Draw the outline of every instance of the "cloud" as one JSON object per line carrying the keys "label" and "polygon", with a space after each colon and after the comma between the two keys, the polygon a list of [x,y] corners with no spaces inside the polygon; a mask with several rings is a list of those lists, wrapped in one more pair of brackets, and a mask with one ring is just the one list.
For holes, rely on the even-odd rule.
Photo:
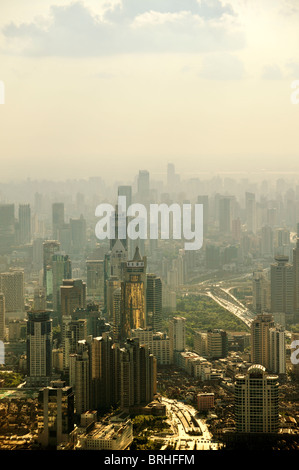
{"label": "cloud", "polygon": [[214,51],[236,50],[245,46],[244,36],[238,28],[233,10],[230,6],[224,7],[219,0],[203,0],[199,2],[191,0],[123,0],[122,5],[108,8],[102,17],[96,16],[81,3],[77,1],[66,6],[51,6],[51,20],[45,24],[40,18],[31,23],[18,25],[11,23],[2,30],[7,42],[6,52],[15,53],[32,56],[93,57],[111,54],[138,53],[179,53],[183,52],[194,53]]}
{"label": "cloud", "polygon": [[221,53],[223,54],[216,53],[205,56],[202,62],[202,66],[201,70],[199,74],[201,78],[204,78],[210,80],[239,80],[245,78],[246,75],[243,63],[239,58],[229,53]]}
{"label": "cloud", "polygon": [[262,77],[263,79],[268,80],[281,80],[283,77],[283,75],[280,68],[276,65],[268,65],[263,68]]}
{"label": "cloud", "polygon": [[154,11],[162,13],[175,13],[183,11],[187,11],[195,15],[198,15],[206,19],[218,18],[225,14],[234,15],[234,11],[230,5],[223,6],[220,0],[140,0],[124,0],[119,4],[113,6],[111,10],[107,12],[107,17],[120,22],[128,19],[132,19],[139,15],[150,11]]}

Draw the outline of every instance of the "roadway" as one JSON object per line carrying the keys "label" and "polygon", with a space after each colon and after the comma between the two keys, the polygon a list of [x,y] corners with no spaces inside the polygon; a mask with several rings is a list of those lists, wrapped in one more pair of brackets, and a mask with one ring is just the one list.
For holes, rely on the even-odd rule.
{"label": "roadway", "polygon": [[[174,446],[175,450],[219,450],[222,444],[215,441],[209,431],[205,421],[198,416],[198,411],[192,406],[176,400],[161,397],[161,402],[166,404],[167,414],[173,424],[174,435],[167,437],[167,442],[165,445],[169,444]],[[191,432],[197,431],[198,435],[193,435],[189,433]]]}

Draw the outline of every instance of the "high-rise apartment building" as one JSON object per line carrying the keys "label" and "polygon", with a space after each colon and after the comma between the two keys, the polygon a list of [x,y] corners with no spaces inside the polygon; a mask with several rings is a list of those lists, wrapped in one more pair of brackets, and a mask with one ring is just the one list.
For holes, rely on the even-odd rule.
{"label": "high-rise apartment building", "polygon": [[252,321],[251,326],[251,362],[255,364],[260,364],[270,371],[270,329],[275,327],[275,323],[271,314],[260,314]]}
{"label": "high-rise apartment building", "polygon": [[171,363],[175,358],[175,353],[184,351],[186,346],[186,336],[185,325],[186,319],[183,317],[174,317],[169,323],[169,329],[170,347]]}
{"label": "high-rise apartment building", "polygon": [[50,317],[50,313],[46,311],[33,311],[28,312],[27,325],[27,373],[26,384],[32,386],[48,386],[50,382],[52,373],[52,321]]}
{"label": "high-rise apartment building", "polygon": [[235,385],[235,411],[236,433],[277,433],[279,429],[279,397],[278,376],[268,374],[265,367],[261,365],[252,365],[245,374],[237,374]]}
{"label": "high-rise apartment building", "polygon": [[282,327],[278,327],[274,328],[270,328],[269,332],[270,348],[270,359],[269,370],[273,373],[280,375],[286,374],[286,346],[285,329]]}
{"label": "high-rise apartment building", "polygon": [[253,308],[256,313],[262,313],[270,310],[271,306],[271,285],[270,280],[264,270],[261,269],[254,272],[253,275],[252,286],[253,298],[252,302],[253,304]]}
{"label": "high-rise apartment building", "polygon": [[0,292],[4,294],[5,300],[5,309],[7,314],[11,314],[13,313],[19,315],[24,312],[24,274],[23,270],[12,270],[4,273],[0,273]]}
{"label": "high-rise apartment building", "polygon": [[207,331],[207,351],[209,359],[214,359],[223,358],[227,357],[228,351],[228,337],[226,331],[219,329],[211,329]]}
{"label": "high-rise apartment building", "polygon": [[64,381],[52,381],[49,386],[43,388],[39,391],[38,402],[38,441],[43,447],[56,449],[59,444],[66,443],[68,442],[70,433],[74,430],[74,394],[71,387],[66,385]]}

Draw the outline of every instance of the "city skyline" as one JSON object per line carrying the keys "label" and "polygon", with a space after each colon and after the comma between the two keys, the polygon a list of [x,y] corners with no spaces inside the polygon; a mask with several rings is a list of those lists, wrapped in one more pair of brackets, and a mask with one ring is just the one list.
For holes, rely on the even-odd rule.
{"label": "city skyline", "polygon": [[0,106],[1,156],[11,163],[2,168],[2,178],[5,182],[13,177],[43,178],[82,177],[97,174],[110,178],[116,169],[127,178],[139,162],[151,172],[159,172],[171,160],[180,172],[233,171],[298,171],[297,125],[299,117],[299,106],[291,103],[292,83],[299,79],[298,32],[299,11],[296,1],[277,0],[264,2],[236,0],[158,2],[154,0],[139,3],[133,0],[111,1],[27,1],[25,8],[20,0],[1,2],[0,34],[1,80],[5,86],[5,104]]}

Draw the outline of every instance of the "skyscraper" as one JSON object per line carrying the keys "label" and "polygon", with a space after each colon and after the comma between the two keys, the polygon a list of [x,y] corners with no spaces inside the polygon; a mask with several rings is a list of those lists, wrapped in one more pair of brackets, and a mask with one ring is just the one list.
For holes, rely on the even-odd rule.
{"label": "skyscraper", "polygon": [[56,311],[60,310],[61,299],[60,298],[60,287],[64,279],[72,279],[72,267],[71,262],[68,255],[57,253],[52,256],[51,264],[52,268],[52,276],[53,290],[52,288],[53,296],[53,310]]}
{"label": "skyscraper", "polygon": [[80,218],[74,219],[70,219],[71,236],[72,242],[72,251],[76,253],[83,253],[86,243],[86,221],[83,216],[81,214]]}
{"label": "skyscraper", "polygon": [[3,341],[4,341],[5,337],[5,298],[3,293],[0,293],[0,340]]}
{"label": "skyscraper", "polygon": [[65,316],[71,316],[74,311],[78,308],[86,308],[86,283],[79,279],[71,279],[67,280],[63,280],[63,283],[60,288],[61,290],[61,312],[62,318]]}
{"label": "skyscraper", "polygon": [[219,203],[219,230],[221,234],[227,235],[231,233],[231,198],[229,197],[224,197],[224,196],[220,198]]}
{"label": "skyscraper", "polygon": [[147,274],[146,298],[147,318],[147,324],[152,327],[153,331],[160,331],[162,327],[162,283],[161,279],[154,274]]}
{"label": "skyscraper", "polygon": [[43,243],[43,285],[46,289],[47,287],[47,278],[48,266],[51,270],[52,264],[51,266],[52,260],[52,256],[60,250],[60,243],[56,240],[48,240],[44,242]]}
{"label": "skyscraper", "polygon": [[121,285],[121,293],[122,297],[121,304],[121,337],[123,340],[129,337],[131,329],[146,328],[146,257],[141,258],[138,247],[137,246],[133,260],[126,262],[124,269],[123,278]]}
{"label": "skyscraper", "polygon": [[19,223],[20,239],[20,243],[23,244],[29,244],[31,241],[31,212],[30,205],[28,204],[22,204],[20,205],[19,206]]}
{"label": "skyscraper", "polygon": [[98,299],[104,301],[104,260],[86,260],[87,276],[87,295]]}
{"label": "skyscraper", "polygon": [[273,373],[280,375],[286,374],[286,348],[285,331],[283,327],[278,327],[274,328],[270,328],[269,332],[270,348],[270,361],[269,370]]}
{"label": "skyscraper", "polygon": [[296,241],[296,246],[293,250],[293,285],[294,305],[294,319],[297,324],[299,321],[299,238],[297,238]]}
{"label": "skyscraper", "polygon": [[56,449],[59,444],[68,442],[69,435],[74,428],[74,395],[72,387],[68,386],[62,381],[52,381],[49,386],[44,388],[39,391],[38,402],[38,441],[42,446]]}
{"label": "skyscraper", "polygon": [[186,336],[185,325],[186,319],[183,317],[175,317],[170,321],[169,326],[170,347],[171,363],[175,358],[175,353],[184,351],[186,346]]}
{"label": "skyscraper", "polygon": [[251,326],[251,362],[257,364],[263,365],[266,369],[270,370],[270,329],[275,327],[275,325],[272,314],[260,314],[252,321]]}
{"label": "skyscraper", "polygon": [[211,329],[207,331],[207,349],[208,357],[212,359],[223,358],[227,357],[228,351],[228,339],[227,334],[224,330],[218,329]]}
{"label": "skyscraper", "polygon": [[32,386],[47,386],[49,385],[52,373],[52,321],[50,318],[50,313],[46,311],[33,311],[28,312],[27,327],[27,373],[26,384]]}
{"label": "skyscraper", "polygon": [[13,247],[15,243],[15,225],[14,204],[0,204],[0,255],[8,254],[11,253]]}
{"label": "skyscraper", "polygon": [[235,411],[236,433],[277,433],[279,429],[279,400],[278,375],[270,375],[266,372],[266,368],[261,365],[252,365],[245,374],[239,374],[236,376],[235,389]]}
{"label": "skyscraper", "polygon": [[275,257],[276,263],[271,264],[271,313],[285,313],[287,323],[293,321],[294,307],[294,285],[293,266],[288,262],[289,258],[287,256],[277,255]]}
{"label": "skyscraper", "polygon": [[138,190],[137,188],[138,203],[144,203],[148,202],[150,193],[150,179],[149,172],[146,170],[140,170],[139,172],[137,184]]}
{"label": "skyscraper", "polygon": [[0,292],[4,294],[5,300],[5,307],[6,313],[10,313],[21,314],[24,312],[24,274],[23,270],[12,270],[4,273],[0,273]]}
{"label": "skyscraper", "polygon": [[246,214],[247,228],[248,232],[251,232],[256,233],[256,206],[255,195],[254,193],[246,192],[245,197],[245,208]]}
{"label": "skyscraper", "polygon": [[64,203],[58,203],[58,202],[52,204],[52,235],[54,240],[59,240],[59,231],[64,225]]}

